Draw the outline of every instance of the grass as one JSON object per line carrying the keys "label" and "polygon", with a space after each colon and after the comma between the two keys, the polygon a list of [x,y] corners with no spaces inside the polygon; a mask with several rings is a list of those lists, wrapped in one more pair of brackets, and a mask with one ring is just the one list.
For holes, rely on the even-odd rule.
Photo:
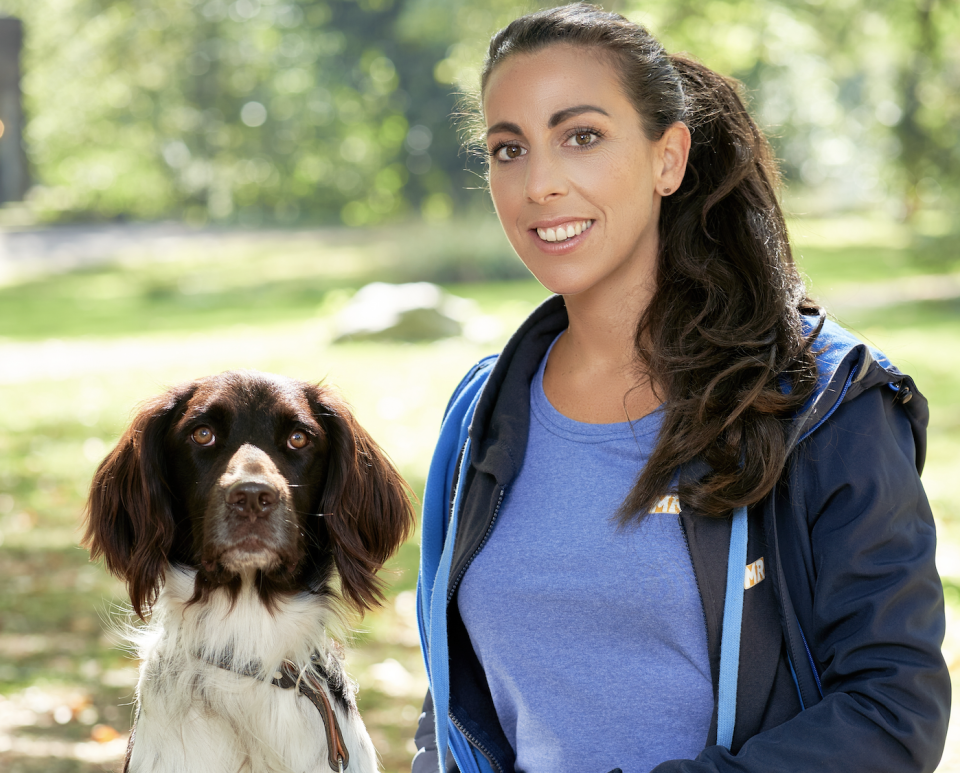
{"label": "grass", "polygon": [[[362,422],[393,457],[416,490],[420,489],[447,395],[474,360],[495,350],[545,293],[534,281],[519,279],[501,237],[490,223],[433,230],[411,225],[373,233],[319,232],[307,238],[276,238],[182,252],[159,260],[143,254],[64,275],[24,277],[0,288],[0,588],[0,769],[14,773],[87,773],[116,769],[130,717],[134,663],[112,630],[123,618],[124,590],[76,546],[83,504],[92,471],[124,427],[137,403],[171,383],[228,368],[255,367],[340,386]],[[878,345],[914,376],[930,400],[933,418],[925,480],[941,533],[939,561],[946,583],[951,620],[960,610],[960,512],[952,492],[960,451],[960,369],[948,354],[957,351],[960,304],[946,300],[872,309],[867,304],[844,312],[842,322]],[[411,740],[425,685],[416,636],[413,600],[418,554],[415,539],[390,564],[392,586],[386,608],[360,623],[348,666],[361,685],[360,706],[388,773],[409,770]],[[960,266],[947,236],[910,232],[902,227],[850,220],[793,224],[801,266],[819,293],[855,280],[862,295],[894,278],[955,272]],[[486,336],[415,344],[333,343],[333,317],[354,289],[371,278],[444,280],[450,290],[473,300],[486,323]],[[951,666],[960,669],[960,630],[951,625],[946,650]],[[940,770],[960,770],[960,743],[955,743]],[[932,239],[937,250],[919,250]]]}

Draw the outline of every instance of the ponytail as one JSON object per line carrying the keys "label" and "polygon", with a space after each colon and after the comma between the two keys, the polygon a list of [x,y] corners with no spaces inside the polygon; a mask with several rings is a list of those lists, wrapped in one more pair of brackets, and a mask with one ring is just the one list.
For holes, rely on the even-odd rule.
{"label": "ponytail", "polygon": [[681,476],[680,499],[699,513],[718,516],[760,500],[774,487],[786,461],[788,423],[812,394],[816,383],[816,365],[812,349],[814,335],[804,336],[800,314],[819,311],[808,298],[792,258],[783,217],[775,191],[780,178],[770,146],[745,109],[737,83],[684,56],[670,56],[643,27],[591,5],[577,4],[535,13],[516,20],[493,38],[481,82],[484,87],[494,67],[508,56],[562,42],[607,53],[651,140],[658,140],[670,125],[680,120],[689,127],[692,142],[685,175],[678,190],[661,200],[657,288],[636,327],[635,346],[640,366],[663,402],[664,419],[656,447],[618,513],[624,523],[640,518],[674,481],[676,470],[697,460],[707,463],[708,473],[696,479]]}
{"label": "ponytail", "polygon": [[687,123],[692,140],[686,175],[676,194],[662,199],[657,291],[638,322],[635,348],[664,399],[664,419],[657,448],[619,511],[623,520],[643,511],[671,484],[677,467],[699,458],[710,467],[706,477],[691,481],[681,478],[680,498],[699,512],[716,516],[758,501],[774,487],[786,460],[787,424],[816,388],[816,366],[810,340],[802,331],[800,313],[818,311],[807,295],[792,258],[785,223],[776,195],[779,174],[769,144],[744,107],[735,82],[682,55],[669,58],[684,88]]}

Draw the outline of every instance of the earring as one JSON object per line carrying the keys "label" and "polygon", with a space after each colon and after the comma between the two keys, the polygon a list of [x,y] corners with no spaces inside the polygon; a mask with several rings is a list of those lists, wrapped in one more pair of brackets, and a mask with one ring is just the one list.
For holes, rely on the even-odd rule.
{"label": "earring", "polygon": [[672,191],[672,189],[670,188],[665,188],[663,191],[662,195],[664,196],[669,195]]}

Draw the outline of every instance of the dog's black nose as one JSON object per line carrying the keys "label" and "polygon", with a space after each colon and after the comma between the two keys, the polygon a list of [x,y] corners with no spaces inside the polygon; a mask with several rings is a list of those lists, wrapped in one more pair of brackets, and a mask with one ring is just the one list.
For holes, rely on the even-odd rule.
{"label": "dog's black nose", "polygon": [[278,492],[271,484],[261,481],[242,481],[231,485],[227,491],[226,502],[241,515],[253,517],[264,517],[272,511],[278,500]]}

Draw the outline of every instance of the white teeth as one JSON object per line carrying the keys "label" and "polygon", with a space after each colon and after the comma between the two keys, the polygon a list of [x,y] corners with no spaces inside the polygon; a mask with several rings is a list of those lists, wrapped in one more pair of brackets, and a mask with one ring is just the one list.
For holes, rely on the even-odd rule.
{"label": "white teeth", "polygon": [[594,221],[590,220],[584,220],[555,228],[538,228],[537,233],[542,240],[549,242],[561,242],[579,235],[589,229]]}

